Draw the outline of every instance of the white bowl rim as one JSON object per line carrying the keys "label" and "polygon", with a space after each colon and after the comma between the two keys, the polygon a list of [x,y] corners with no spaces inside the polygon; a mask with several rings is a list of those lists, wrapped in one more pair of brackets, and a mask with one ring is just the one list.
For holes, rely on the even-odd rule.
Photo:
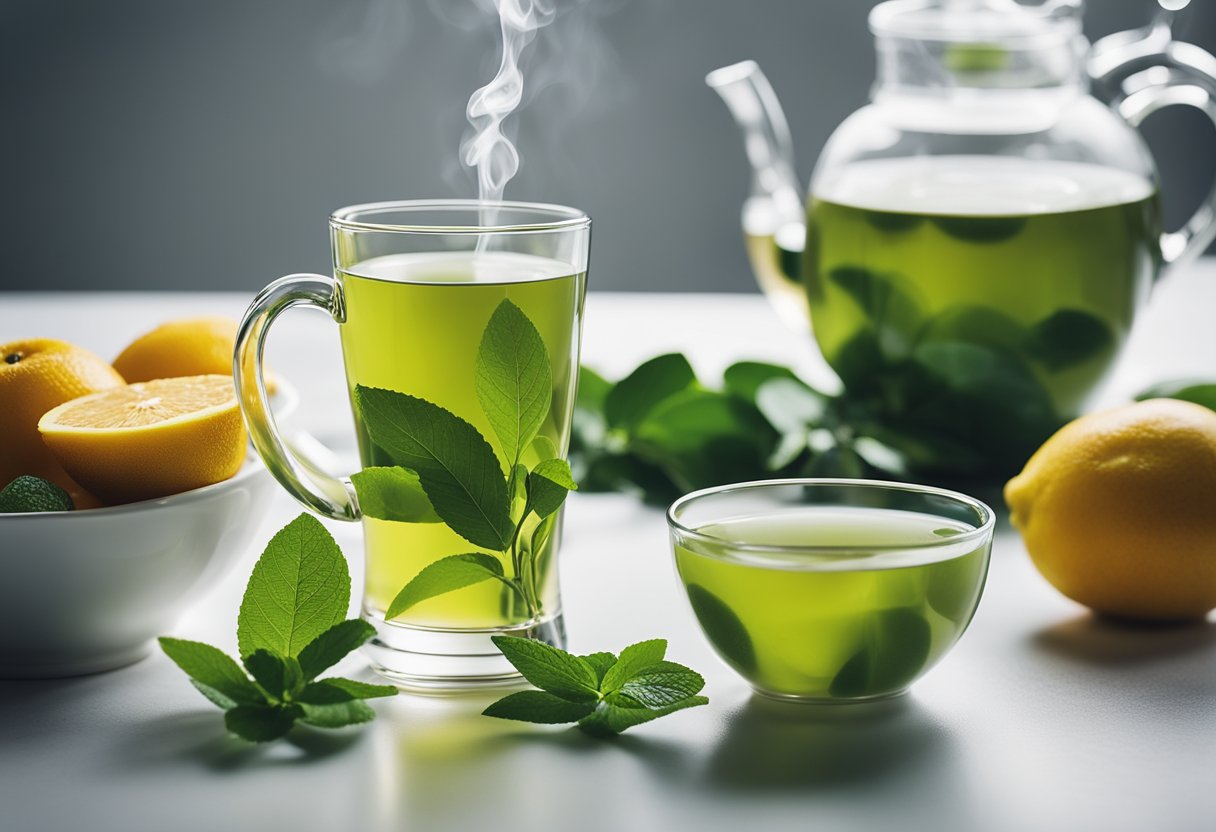
{"label": "white bowl rim", "polygon": [[31,522],[48,518],[75,518],[110,517],[125,514],[133,514],[159,507],[166,507],[182,505],[207,498],[245,481],[264,471],[265,467],[256,453],[248,452],[240,470],[230,478],[219,482],[171,495],[114,506],[65,511],[0,513],[0,523]]}

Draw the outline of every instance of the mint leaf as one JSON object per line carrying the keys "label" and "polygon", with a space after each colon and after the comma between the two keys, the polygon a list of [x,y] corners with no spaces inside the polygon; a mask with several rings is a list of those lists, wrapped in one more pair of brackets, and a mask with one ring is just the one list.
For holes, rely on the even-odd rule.
{"label": "mint leaf", "polygon": [[557,458],[559,455],[558,450],[553,441],[546,436],[542,435],[537,435],[531,444],[531,447],[541,461]]}
{"label": "mint leaf", "polygon": [[[161,637],[158,641],[166,655],[196,683],[218,693],[232,703],[253,705],[265,703],[265,698],[235,661],[217,648],[204,643],[167,637]],[[216,699],[200,687],[200,691],[218,705]]]}
{"label": "mint leaf", "polygon": [[0,513],[20,513],[69,511],[75,508],[70,495],[63,489],[54,483],[36,476],[24,475],[16,478],[7,484],[0,492]]}
{"label": "mint leaf", "polygon": [[370,706],[359,700],[352,700],[344,702],[320,705],[306,704],[301,705],[303,716],[299,718],[301,722],[314,727],[332,729],[368,722],[374,719],[375,713]]}
{"label": "mint leaf", "polygon": [[601,686],[605,675],[610,668],[616,663],[617,659],[614,654],[607,652],[600,652],[578,657],[591,666],[596,676],[597,684]]}
{"label": "mint leaf", "polygon": [[708,699],[703,696],[693,696],[660,708],[626,707],[606,701],[601,701],[594,712],[579,722],[579,728],[594,736],[609,737],[621,733],[629,728],[636,726],[684,709],[708,704]]}
{"label": "mint leaf", "polygon": [[253,569],[239,611],[237,632],[240,655],[247,656],[260,648],[283,657],[294,657],[315,637],[344,618],[349,603],[350,579],[345,559],[335,541],[319,520],[308,514],[301,514],[272,537]]}
{"label": "mint leaf", "polygon": [[539,517],[544,518],[556,512],[563,503],[569,491],[578,489],[566,461],[558,459],[551,459],[540,462],[527,476],[526,483],[528,499],[532,509]]}
{"label": "mint leaf", "polygon": [[356,492],[362,514],[373,518],[398,522],[421,523],[431,523],[442,522],[428,498],[417,474],[405,468],[395,466],[366,468],[352,475],[351,480]]}
{"label": "mint leaf", "polygon": [[304,687],[294,698],[298,702],[317,705],[336,704],[358,699],[365,699],[392,696],[397,695],[397,689],[391,686],[371,684],[337,677],[311,683]]}
{"label": "mint leaf", "polygon": [[775,378],[761,384],[755,395],[755,405],[773,427],[783,434],[800,430],[805,436],[808,426],[820,423],[827,413],[829,401],[827,397],[796,379]]}
{"label": "mint leaf", "polygon": [[710,591],[693,582],[686,587],[691,606],[707,637],[723,658],[736,669],[746,674],[754,671],[756,667],[755,650],[750,636],[744,624],[729,606]]}
{"label": "mint leaf", "polygon": [[484,332],[477,355],[475,370],[476,391],[480,405],[501,445],[504,455],[509,462],[518,461],[523,450],[535,437],[550,407],[552,396],[552,370],[549,356],[539,332],[521,309],[509,300],[504,299],[493,313]]}
{"label": "mint leaf", "polygon": [[237,702],[215,689],[194,679],[189,679],[190,683],[206,698],[218,707],[226,711],[237,706]]}
{"label": "mint leaf", "polygon": [[225,724],[229,731],[244,739],[253,742],[266,742],[280,738],[289,732],[297,718],[303,715],[304,711],[298,706],[240,705],[225,712]]}
{"label": "mint leaf", "polygon": [[375,629],[371,624],[360,619],[351,619],[337,623],[311,641],[300,652],[298,659],[305,682],[313,680],[322,672],[335,664],[352,651],[364,643],[375,634]]}
{"label": "mint leaf", "polygon": [[588,663],[569,653],[536,640],[509,636],[493,636],[491,640],[499,648],[510,663],[533,685],[571,702],[595,701],[598,697],[598,686],[594,671]]}
{"label": "mint leaf", "polygon": [[354,698],[360,699],[379,698],[397,696],[398,690],[394,686],[388,685],[373,684],[339,677],[333,677],[324,680],[320,683],[330,687],[339,689]]}
{"label": "mint leaf", "polygon": [[604,675],[600,688],[603,693],[615,691],[641,671],[663,661],[667,645],[665,639],[653,639],[628,646],[621,652],[617,661]]}
{"label": "mint leaf", "polygon": [[485,716],[542,724],[555,724],[575,722],[592,713],[596,707],[595,701],[570,702],[551,693],[538,690],[529,690],[511,694],[493,703],[482,712]]}
{"label": "mint leaf", "polygon": [[399,592],[390,605],[385,615],[386,620],[397,617],[414,605],[429,598],[482,582],[489,579],[502,578],[504,574],[501,562],[492,555],[480,553],[470,553],[449,556],[427,565]]}
{"label": "mint leaf", "polygon": [[286,692],[291,692],[302,680],[302,675],[299,669],[299,665],[292,660],[285,660],[263,649],[258,649],[243,660],[246,668],[256,681],[272,700],[282,701]]}
{"label": "mint leaf", "polygon": [[631,430],[637,426],[657,404],[672,395],[696,384],[696,376],[689,362],[682,354],[673,353],[659,356],[641,364],[628,376],[616,384],[604,397],[603,410],[608,426]]}
{"label": "mint leaf", "polygon": [[514,529],[510,519],[507,486],[500,464],[492,449],[474,426],[447,410],[425,400],[394,391],[357,385],[355,389],[355,401],[372,440],[392,457],[395,463],[417,472],[425,492],[436,512],[451,529],[474,545],[498,551],[507,547]]}
{"label": "mint leaf", "polygon": [[663,661],[636,674],[621,686],[620,693],[644,706],[651,708],[661,708],[677,703],[697,694],[703,689],[705,683],[702,676],[688,668],[675,663]]}

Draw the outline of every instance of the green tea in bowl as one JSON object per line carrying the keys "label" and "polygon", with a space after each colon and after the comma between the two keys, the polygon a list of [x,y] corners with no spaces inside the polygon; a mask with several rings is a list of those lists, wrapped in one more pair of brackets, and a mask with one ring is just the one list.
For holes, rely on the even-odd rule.
{"label": "green tea in bowl", "polygon": [[853,701],[884,698],[902,693],[957,642],[976,610],[987,572],[993,529],[993,514],[984,504],[960,494],[928,487],[870,481],[805,479],[737,484],[696,492],[674,503],[668,514],[677,571],[698,621],[717,654],[763,695],[807,701]]}

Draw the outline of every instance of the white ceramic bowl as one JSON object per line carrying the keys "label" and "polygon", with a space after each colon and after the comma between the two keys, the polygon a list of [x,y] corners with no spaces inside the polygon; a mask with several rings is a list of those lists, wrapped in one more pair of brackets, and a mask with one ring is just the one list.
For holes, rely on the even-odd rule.
{"label": "white ceramic bowl", "polygon": [[190,604],[221,577],[245,551],[274,491],[273,479],[252,453],[240,471],[230,480],[164,498],[108,508],[56,513],[0,514],[0,678],[34,678],[84,674],[116,668],[134,662],[148,653],[155,637],[169,633]]}

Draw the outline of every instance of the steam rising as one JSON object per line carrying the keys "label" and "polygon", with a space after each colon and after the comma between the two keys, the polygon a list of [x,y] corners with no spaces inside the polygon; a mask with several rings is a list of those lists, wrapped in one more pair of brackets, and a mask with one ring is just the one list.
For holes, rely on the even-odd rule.
{"label": "steam rising", "polygon": [[521,57],[538,30],[550,24],[555,16],[554,0],[494,0],[500,23],[502,55],[497,73],[490,82],[473,93],[468,103],[466,113],[474,133],[462,143],[461,153],[464,163],[477,171],[479,200],[501,202],[505,186],[517,174],[521,159],[514,144],[503,130],[503,122],[523,102],[524,78],[520,64]]}

